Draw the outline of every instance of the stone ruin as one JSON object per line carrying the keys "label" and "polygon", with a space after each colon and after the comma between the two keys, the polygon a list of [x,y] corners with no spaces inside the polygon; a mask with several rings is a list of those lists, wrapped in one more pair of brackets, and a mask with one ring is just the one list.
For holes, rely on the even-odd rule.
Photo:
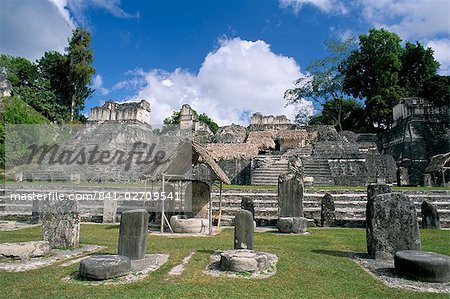
{"label": "stone ruin", "polygon": [[431,204],[424,200],[421,205],[421,209],[422,221],[421,225],[423,229],[441,229],[439,214],[435,206]]}
{"label": "stone ruin", "polygon": [[198,117],[193,110],[190,105],[186,104],[185,104],[181,107],[180,114],[180,129],[183,130],[192,130],[194,133],[199,134],[203,134],[209,136],[213,134],[208,125],[202,121],[198,120]]}
{"label": "stone ruin", "polygon": [[144,100],[139,102],[119,103],[111,101],[107,101],[103,106],[99,107],[95,107],[91,109],[90,114],[89,121],[94,122],[118,121],[121,122],[137,122],[145,124],[150,124],[151,122],[150,118],[151,110],[150,103]]}
{"label": "stone ruin", "polygon": [[368,185],[368,198],[366,212],[366,231],[367,249],[370,256],[376,259],[392,259],[395,253],[402,250],[420,250],[421,245],[420,240],[420,235],[417,218],[417,215],[414,203],[409,197],[401,193],[389,193],[390,187],[383,185]]}
{"label": "stone ruin", "polygon": [[11,84],[4,73],[0,71],[0,98],[3,97],[7,97],[11,96],[12,89],[12,85]]}
{"label": "stone ruin", "polygon": [[335,207],[333,198],[331,194],[330,193],[326,193],[322,199],[321,202],[321,226],[324,227],[332,227],[336,225]]}
{"label": "stone ruin", "polygon": [[250,124],[250,128],[253,130],[257,130],[278,129],[289,129],[293,127],[290,120],[284,115],[275,116],[271,115],[265,116],[258,112],[257,112],[252,115]]}

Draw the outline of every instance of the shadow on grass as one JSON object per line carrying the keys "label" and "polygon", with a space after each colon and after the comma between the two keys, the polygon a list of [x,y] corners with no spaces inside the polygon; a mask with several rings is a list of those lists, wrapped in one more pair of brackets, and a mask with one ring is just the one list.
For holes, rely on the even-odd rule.
{"label": "shadow on grass", "polygon": [[329,250],[312,250],[311,252],[315,253],[322,254],[339,257],[343,257],[352,258],[359,253],[355,252],[347,251]]}
{"label": "shadow on grass", "polygon": [[211,254],[215,252],[215,250],[196,250],[196,252],[201,253]]}

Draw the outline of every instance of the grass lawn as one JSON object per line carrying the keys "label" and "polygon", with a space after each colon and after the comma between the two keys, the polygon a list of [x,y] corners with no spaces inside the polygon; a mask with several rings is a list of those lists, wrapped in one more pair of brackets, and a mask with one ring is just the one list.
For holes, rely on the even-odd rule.
{"label": "grass lawn", "polygon": [[[208,263],[211,252],[217,249],[232,249],[233,229],[226,229],[219,235],[212,237],[173,238],[149,236],[148,253],[170,253],[170,258],[166,264],[142,281],[125,285],[89,286],[65,283],[59,280],[77,270],[78,263],[65,268],[55,265],[28,272],[16,273],[0,272],[0,298],[38,298],[42,297],[77,298],[119,297],[134,298],[138,297],[157,298],[449,298],[446,294],[419,293],[389,288],[372,277],[345,255],[350,252],[365,252],[365,229],[311,229],[311,234],[306,236],[283,235],[268,233],[255,233],[256,249],[277,254],[279,258],[277,274],[268,279],[256,280],[211,277],[201,273]],[[104,253],[115,253],[117,249],[118,233],[118,225],[104,225],[82,224],[81,243],[98,244],[108,246]],[[450,230],[421,230],[422,249],[450,255]],[[17,231],[0,232],[0,242],[39,240],[41,236],[41,228],[36,227]],[[171,277],[167,274],[173,266],[178,265],[187,254],[195,249],[196,253],[187,266],[185,272],[180,276]]]}

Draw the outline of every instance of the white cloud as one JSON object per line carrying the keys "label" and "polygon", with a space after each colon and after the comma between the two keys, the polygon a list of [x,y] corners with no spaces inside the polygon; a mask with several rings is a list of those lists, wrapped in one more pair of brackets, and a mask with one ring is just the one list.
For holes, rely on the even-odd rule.
{"label": "white cloud", "polygon": [[[290,106],[285,108],[284,92],[293,86],[293,81],[302,76],[300,69],[294,59],[273,53],[268,44],[263,41],[246,41],[238,38],[221,40],[220,46],[217,50],[208,54],[196,75],[181,69],[170,72],[159,70],[152,70],[140,75],[146,82],[146,86],[141,89],[134,98],[134,100],[147,99],[152,103],[152,123],[161,123],[164,118],[171,115],[173,110],[179,110],[182,104],[187,103],[199,112],[208,114],[221,125],[234,123],[247,124],[249,113],[258,112],[265,114],[284,114],[293,120],[297,108]],[[310,102],[305,102],[301,106],[310,106]]]}
{"label": "white cloud", "polygon": [[80,25],[86,25],[85,10],[89,7],[97,8],[105,10],[114,16],[122,18],[139,17],[138,12],[134,15],[125,12],[120,6],[120,0],[49,0],[45,1],[13,0],[0,0],[0,49],[1,53],[17,56],[21,56],[33,60],[40,58],[47,51],[54,50],[62,52],[67,45],[67,39],[72,35],[72,29]]}
{"label": "white cloud", "polygon": [[383,28],[396,33],[405,39],[420,39],[429,37],[438,34],[446,34],[450,33],[450,2],[447,0],[379,0],[375,1],[371,0],[364,0],[360,2],[363,10],[363,15],[368,23],[372,24],[378,28]]}
{"label": "white cloud", "polygon": [[0,47],[1,53],[25,57],[32,60],[40,58],[45,51],[52,50],[63,52],[67,43],[67,39],[71,34],[73,23],[68,18],[64,11],[60,11],[58,7],[47,1],[26,1],[2,0],[0,12]]}
{"label": "white cloud", "polygon": [[95,90],[99,91],[101,95],[105,95],[109,94],[110,91],[106,88],[103,85],[103,79],[101,75],[99,74],[97,74],[94,78],[92,84]]}
{"label": "white cloud", "polygon": [[431,40],[427,43],[427,47],[431,47],[434,51],[434,56],[440,63],[441,64],[439,73],[443,75],[450,75],[450,39],[444,39],[446,38],[442,39],[439,39]]}
{"label": "white cloud", "polygon": [[293,9],[296,14],[301,10],[304,5],[309,5],[314,6],[323,12],[328,13],[341,14],[345,14],[348,12],[346,7],[341,1],[337,0],[279,0],[280,8],[289,8]]}

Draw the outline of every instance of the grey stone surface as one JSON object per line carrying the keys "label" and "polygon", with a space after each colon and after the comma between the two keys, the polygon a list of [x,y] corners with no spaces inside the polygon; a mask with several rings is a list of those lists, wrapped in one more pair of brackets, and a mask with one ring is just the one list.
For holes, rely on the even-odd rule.
{"label": "grey stone surface", "polygon": [[253,221],[255,218],[255,216],[254,203],[252,198],[244,196],[241,200],[241,209],[246,210],[252,213]]}
{"label": "grey stone surface", "polygon": [[331,195],[332,194],[326,193],[322,199],[321,202],[321,225],[322,227],[326,227],[335,226],[335,218],[336,220],[335,214],[335,210],[334,201]]}
{"label": "grey stone surface", "polygon": [[10,258],[18,260],[40,257],[47,255],[50,251],[50,246],[49,242],[45,241],[31,241],[27,242],[7,243],[0,243],[0,257]]}
{"label": "grey stone surface", "polygon": [[391,187],[385,184],[369,184],[367,188],[367,197],[368,199],[374,197],[375,197],[380,194],[391,193]]}
{"label": "grey stone surface", "polygon": [[378,259],[391,259],[396,252],[402,250],[420,250],[420,236],[415,207],[413,201],[407,196],[401,193],[388,193],[368,198],[366,213],[366,236],[368,252],[371,257]]}
{"label": "grey stone surface", "polygon": [[126,256],[131,259],[140,259],[144,258],[147,246],[148,222],[149,216],[146,210],[142,209],[137,209],[135,210],[124,211],[121,216],[121,219],[119,233],[118,254]]}
{"label": "grey stone surface", "polygon": [[178,215],[177,215],[170,217],[170,224],[172,228],[175,233],[206,233],[208,230],[208,219],[196,218],[190,218],[184,219]]}
{"label": "grey stone surface", "polygon": [[399,251],[395,253],[394,260],[395,268],[398,274],[409,277],[415,280],[431,282],[450,282],[450,257],[446,255],[431,252],[427,252],[412,250],[405,250],[403,251]]}
{"label": "grey stone surface", "polygon": [[421,223],[422,228],[427,229],[440,229],[441,227],[439,216],[438,212],[435,206],[431,204],[424,200],[421,205],[422,225]]}
{"label": "grey stone surface", "polygon": [[269,257],[267,253],[261,252],[256,252],[252,250],[247,250],[231,250],[222,252],[221,255],[220,266],[223,271],[242,272],[255,272],[257,271],[262,272],[268,268],[269,264]]}
{"label": "grey stone surface", "polygon": [[278,179],[278,213],[279,217],[303,217],[303,194],[304,190],[303,179],[301,175],[292,171],[287,173],[280,175]]}
{"label": "grey stone surface", "polygon": [[286,233],[305,233],[307,230],[308,225],[308,221],[306,218],[302,217],[282,217],[278,219],[277,223],[277,227],[279,231],[279,232]]}
{"label": "grey stone surface", "polygon": [[80,276],[92,279],[99,280],[104,280],[118,277],[123,276],[127,274],[131,271],[131,262],[129,258],[125,256],[117,255],[98,255],[96,256],[91,256],[82,260],[79,267],[79,272]]}
{"label": "grey stone surface", "polygon": [[254,224],[252,215],[249,211],[240,209],[236,214],[234,221],[235,228],[234,231],[234,249],[248,249],[253,250],[254,228]]}
{"label": "grey stone surface", "polygon": [[118,204],[117,200],[105,199],[103,201],[103,223],[115,223],[116,221],[117,206]]}
{"label": "grey stone surface", "polygon": [[43,236],[43,240],[49,242],[51,248],[68,249],[74,248],[79,245],[80,223],[80,214],[78,210],[78,202],[73,200],[46,200],[42,202],[42,212]]}

